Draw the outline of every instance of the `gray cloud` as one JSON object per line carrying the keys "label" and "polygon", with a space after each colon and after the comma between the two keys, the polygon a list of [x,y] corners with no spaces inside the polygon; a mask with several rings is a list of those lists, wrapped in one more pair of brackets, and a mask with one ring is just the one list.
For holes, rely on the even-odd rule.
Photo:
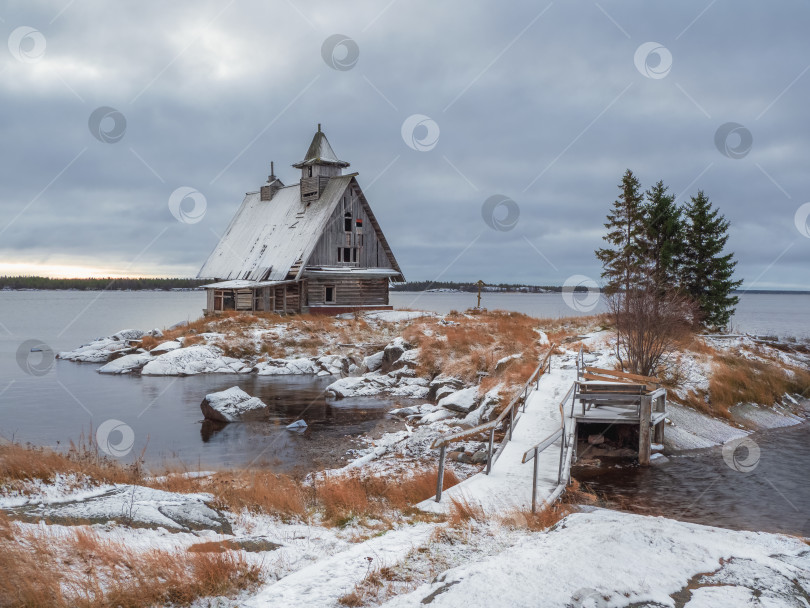
{"label": "gray cloud", "polygon": [[[737,253],[739,274],[757,287],[810,288],[810,243],[793,226],[794,211],[810,198],[806,176],[808,129],[804,102],[810,92],[808,43],[802,28],[810,9],[800,1],[768,6],[755,2],[672,5],[632,2],[615,5],[587,3],[355,3],[239,2],[123,4],[8,2],[0,14],[6,38],[22,24],[39,29],[48,41],[44,59],[22,64],[8,50],[0,54],[0,130],[2,141],[0,231],[21,214],[0,236],[0,262],[74,261],[142,273],[196,273],[245,194],[264,183],[272,159],[285,183],[297,179],[290,164],[300,160],[319,121],[339,156],[352,163],[407,277],[560,283],[573,274],[599,275],[593,251],[599,245],[604,217],[624,170],[631,167],[648,187],[661,178],[684,200],[703,188],[732,223],[730,247]],[[179,186],[193,186],[206,196],[209,211],[197,225],[179,224],[168,211],[167,198]],[[403,121],[413,113],[430,116],[441,129],[437,146],[426,153],[409,149],[399,135]],[[511,197],[520,206],[520,219],[513,231],[495,232],[481,219],[481,204],[494,193]],[[128,129],[119,143],[105,144],[91,136],[87,119],[99,105],[114,107],[125,115]],[[672,69],[664,79],[645,78],[633,64],[635,49],[648,40],[658,42],[672,52]],[[730,120],[746,126],[754,137],[751,152],[741,160],[724,157],[715,147],[714,131]],[[321,43],[336,32],[354,38],[361,53],[354,69],[333,71],[321,58]]]}

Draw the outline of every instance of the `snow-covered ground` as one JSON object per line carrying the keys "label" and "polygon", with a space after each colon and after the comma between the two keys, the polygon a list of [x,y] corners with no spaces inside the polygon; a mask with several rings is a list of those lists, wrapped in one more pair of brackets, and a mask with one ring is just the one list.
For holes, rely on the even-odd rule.
{"label": "snow-covered ground", "polygon": [[[382,532],[353,524],[342,529],[248,513],[216,513],[227,520],[226,530],[211,518],[205,495],[187,495],[136,487],[135,513],[144,510],[141,528],[118,522],[114,512],[128,509],[127,488],[115,501],[97,492],[83,494],[85,507],[73,516],[99,521],[90,528],[104,540],[122,542],[134,550],[159,549],[179,552],[201,542],[231,540],[249,562],[261,565],[264,581],[259,588],[232,599],[220,598],[213,604],[199,601],[198,606],[269,608],[276,606],[339,606],[341,597],[368,586],[369,578],[377,572],[382,581],[370,586],[390,608],[427,605],[466,608],[473,606],[511,607],[616,606],[642,605],[692,608],[735,606],[802,607],[810,592],[810,545],[795,537],[753,532],[742,532],[598,509],[571,514],[546,532],[532,532],[496,515],[483,522],[403,524]],[[169,524],[160,506],[185,504],[187,516],[201,524],[193,529]],[[75,504],[79,492],[58,496],[58,491],[42,489],[43,494],[30,496],[33,503],[50,495],[44,503],[52,507]],[[30,529],[57,539],[74,526],[14,522],[20,530]],[[368,605],[377,605],[372,592]]]}
{"label": "snow-covered ground", "polygon": [[753,532],[740,532],[674,521],[669,519],[598,510],[593,512],[572,514],[547,533],[528,534],[513,546],[492,556],[444,571],[411,593],[396,598],[383,605],[392,608],[418,607],[427,604],[437,607],[499,606],[536,608],[573,606],[598,608],[636,606],[682,606],[686,608],[751,606],[796,607],[806,606],[810,591],[810,545],[796,538]]}

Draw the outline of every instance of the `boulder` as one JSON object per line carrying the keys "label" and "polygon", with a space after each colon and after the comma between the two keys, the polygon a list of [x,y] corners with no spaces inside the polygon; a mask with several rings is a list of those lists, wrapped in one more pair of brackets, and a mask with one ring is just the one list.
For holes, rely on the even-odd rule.
{"label": "boulder", "polygon": [[404,352],[401,356],[390,365],[389,372],[397,370],[401,373],[414,373],[413,371],[418,364],[420,352],[418,348],[414,348]]}
{"label": "boulder", "polygon": [[510,355],[502,358],[497,361],[495,367],[495,371],[498,371],[507,365],[512,361],[516,359],[520,359],[522,357],[522,353],[518,353],[516,354]]}
{"label": "boulder", "polygon": [[262,409],[267,406],[257,397],[252,397],[238,387],[235,386],[224,391],[213,393],[206,395],[200,406],[203,414],[206,419],[222,422],[234,422],[239,420],[248,412]]}
{"label": "boulder", "polygon": [[384,355],[384,351],[380,351],[363,359],[363,364],[367,370],[371,372],[379,370],[382,364],[383,359]]}
{"label": "boulder", "polygon": [[156,346],[150,351],[153,356],[157,356],[173,350],[175,350],[181,347],[181,343],[177,340],[173,340],[164,342]]}
{"label": "boulder", "polygon": [[440,400],[438,405],[443,408],[464,414],[468,414],[476,408],[479,402],[478,393],[478,388],[475,386],[463,389],[454,392]]}
{"label": "boulder", "polygon": [[402,337],[397,337],[395,340],[385,347],[381,364],[381,369],[382,373],[387,373],[406,351],[412,348]]}
{"label": "boulder", "polygon": [[429,390],[427,398],[431,400],[437,400],[455,391],[462,389],[464,385],[463,381],[457,378],[441,374],[435,377],[429,384]]}
{"label": "boulder", "polygon": [[429,424],[443,420],[454,418],[458,415],[454,412],[443,408],[437,408],[436,410],[423,416],[418,422],[421,424]]}
{"label": "boulder", "polygon": [[142,375],[182,376],[203,373],[240,373],[249,372],[250,368],[237,359],[224,356],[219,348],[206,345],[194,345],[188,347],[172,350],[154,358],[146,364],[142,370]]}
{"label": "boulder", "polygon": [[410,406],[406,407],[390,410],[388,413],[392,415],[401,416],[406,417],[420,414],[420,410],[419,406]]}
{"label": "boulder", "polygon": [[486,450],[480,450],[475,452],[472,456],[471,461],[472,464],[486,464],[488,458],[488,454]]}
{"label": "boulder", "polygon": [[117,356],[131,353],[133,349],[129,345],[128,341],[124,341],[110,337],[95,340],[88,344],[83,345],[71,351],[67,351],[58,353],[57,358],[79,362],[99,363],[106,362]]}
{"label": "boulder", "polygon": [[97,370],[101,374],[121,374],[130,373],[141,369],[146,363],[153,358],[147,353],[136,353],[122,356],[112,360]]}
{"label": "boulder", "polygon": [[140,340],[147,333],[141,330],[131,329],[127,329],[117,332],[110,337],[114,340],[125,341],[136,340]]}

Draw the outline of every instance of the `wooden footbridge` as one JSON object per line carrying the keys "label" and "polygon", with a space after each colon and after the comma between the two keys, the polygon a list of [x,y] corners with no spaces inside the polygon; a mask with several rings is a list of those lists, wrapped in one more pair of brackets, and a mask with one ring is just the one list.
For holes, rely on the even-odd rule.
{"label": "wooden footbridge", "polygon": [[[539,501],[550,504],[556,501],[570,481],[570,470],[577,457],[577,428],[583,424],[599,424],[609,428],[615,425],[639,425],[639,463],[646,466],[650,462],[652,441],[662,443],[666,413],[666,391],[655,378],[586,366],[582,348],[576,357],[576,366],[561,367],[551,372],[551,354],[557,346],[553,345],[520,391],[495,420],[471,429],[442,436],[431,447],[439,450],[437,489],[435,497],[420,504],[421,508],[432,511],[445,511],[450,498],[464,499],[483,504],[522,504],[536,510]],[[485,470],[446,491],[442,489],[447,448],[455,442],[486,437],[488,458]],[[523,466],[531,462],[533,467]]]}

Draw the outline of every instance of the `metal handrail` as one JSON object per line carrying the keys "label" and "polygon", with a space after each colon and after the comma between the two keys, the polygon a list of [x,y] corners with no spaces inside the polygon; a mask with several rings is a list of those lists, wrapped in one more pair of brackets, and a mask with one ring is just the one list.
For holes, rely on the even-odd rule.
{"label": "metal handrail", "polygon": [[[536,390],[539,386],[539,379],[546,371],[550,371],[550,356],[557,346],[554,342],[541,362],[518,393],[495,420],[475,427],[471,429],[439,437],[431,445],[431,449],[440,449],[437,479],[436,502],[440,502],[441,498],[447,445],[451,443],[489,430],[489,438],[487,452],[487,463],[485,472],[487,476],[491,471],[493,462],[497,460],[507,442],[511,440],[514,427],[519,417],[515,413],[521,404],[525,410],[525,406],[532,388]],[[495,430],[501,426],[507,415],[509,416],[508,431],[493,454]]]}
{"label": "metal handrail", "polygon": [[[522,464],[534,459],[532,498],[532,513],[536,512],[537,482],[539,465],[538,467],[539,454],[555,443],[560,438],[560,457],[558,469],[558,486],[563,483],[563,467],[565,459],[565,453],[569,446],[567,439],[565,425],[565,405],[569,398],[573,396],[577,382],[574,382],[560,403],[559,407],[561,420],[560,427],[547,437],[524,453],[522,459]],[[573,399],[572,401],[572,416],[573,414]]]}
{"label": "metal handrail", "polygon": [[522,403],[528,395],[527,390],[530,384],[539,382],[539,378],[544,372],[549,370],[550,362],[550,356],[557,344],[553,343],[543,360],[530,376],[528,381],[524,384],[517,396],[512,399],[509,404],[494,421],[482,424],[465,431],[450,434],[439,437],[431,444],[430,449],[436,449],[447,444],[484,431],[490,430],[493,426],[497,427],[504,419],[519,401]]}

